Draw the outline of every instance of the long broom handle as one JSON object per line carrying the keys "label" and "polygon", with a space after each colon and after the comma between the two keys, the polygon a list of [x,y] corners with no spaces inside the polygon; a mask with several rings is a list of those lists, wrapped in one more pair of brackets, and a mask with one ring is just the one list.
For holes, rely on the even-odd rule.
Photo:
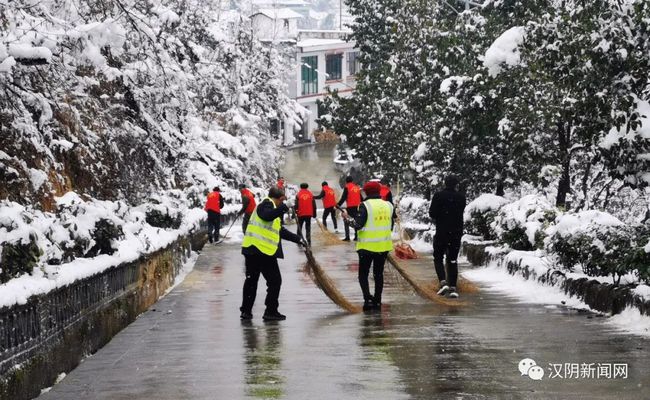
{"label": "long broom handle", "polygon": [[227,236],[231,229],[234,225],[234,223],[240,218],[238,217],[242,214],[237,214],[236,218],[233,221],[230,225],[228,229],[224,235],[224,239]]}

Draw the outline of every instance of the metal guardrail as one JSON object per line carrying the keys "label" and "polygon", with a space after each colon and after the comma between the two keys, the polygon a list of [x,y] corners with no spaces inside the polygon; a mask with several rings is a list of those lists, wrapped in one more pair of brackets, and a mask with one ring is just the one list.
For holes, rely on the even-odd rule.
{"label": "metal guardrail", "polygon": [[0,375],[4,374],[13,366],[18,364],[30,356],[31,350],[38,347],[61,334],[65,328],[77,321],[89,312],[93,311],[118,297],[130,289],[136,287],[139,279],[137,275],[138,261],[111,268],[103,272],[45,294],[30,298],[26,304],[7,307],[0,309]]}
{"label": "metal guardrail", "polygon": [[[85,318],[90,314],[138,287],[140,263],[161,252],[176,249],[174,257],[180,252],[187,252],[191,242],[193,248],[197,247],[196,240],[208,229],[205,220],[201,225],[199,233],[189,234],[187,245],[172,244],[168,248],[159,250],[136,261],[116,266],[67,286],[59,288],[45,294],[30,297],[26,304],[0,308],[0,377],[13,367],[29,359],[50,343],[62,337],[65,329]],[[236,214],[222,215],[222,228],[236,218]],[[174,263],[173,277],[177,275],[181,267],[180,263]]]}

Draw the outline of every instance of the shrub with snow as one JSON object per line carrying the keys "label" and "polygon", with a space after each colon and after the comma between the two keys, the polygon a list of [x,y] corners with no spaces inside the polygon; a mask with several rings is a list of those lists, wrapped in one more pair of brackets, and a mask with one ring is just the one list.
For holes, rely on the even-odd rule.
{"label": "shrub with snow", "polygon": [[524,196],[519,200],[501,207],[494,220],[492,226],[499,239],[515,250],[532,250],[536,248],[542,248],[545,235],[544,230],[554,222],[559,212],[557,208],[551,205],[545,197],[535,194]]}
{"label": "shrub with snow", "polygon": [[495,218],[500,208],[508,202],[504,197],[491,194],[482,194],[467,205],[464,212],[465,232],[469,234],[482,236],[486,240],[493,240],[498,237],[492,226]]}
{"label": "shrub with snow", "polygon": [[401,196],[399,200],[399,208],[398,210],[401,221],[416,221],[419,223],[426,224],[431,223],[429,216],[429,200],[419,197],[405,195],[407,196]]}
{"label": "shrub with snow", "polygon": [[577,267],[588,276],[611,276],[614,283],[618,284],[621,277],[631,272],[635,272],[641,279],[646,279],[647,268],[650,258],[642,247],[648,240],[648,227],[640,224],[625,224],[610,214],[593,210],[574,213],[568,213],[559,217],[555,225],[547,229],[549,237],[546,241],[546,249],[564,269],[572,271]]}

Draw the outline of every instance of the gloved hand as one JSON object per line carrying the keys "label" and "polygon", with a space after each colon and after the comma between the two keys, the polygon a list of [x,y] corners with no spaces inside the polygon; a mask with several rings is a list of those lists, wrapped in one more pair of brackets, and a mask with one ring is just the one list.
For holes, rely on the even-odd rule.
{"label": "gloved hand", "polygon": [[299,243],[298,244],[300,247],[306,249],[310,248],[309,243],[303,238],[301,238]]}

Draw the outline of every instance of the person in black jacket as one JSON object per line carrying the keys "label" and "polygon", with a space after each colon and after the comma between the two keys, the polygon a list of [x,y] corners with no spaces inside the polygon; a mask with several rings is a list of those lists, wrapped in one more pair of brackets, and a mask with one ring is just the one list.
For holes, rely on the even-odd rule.
{"label": "person in black jacket", "polygon": [[[277,259],[283,257],[282,238],[304,246],[299,236],[291,232],[282,226],[280,230],[280,236],[275,254],[271,255],[265,254],[253,244],[246,247],[246,236],[242,249],[242,253],[245,257],[246,277],[243,288],[243,300],[240,308],[242,321],[252,319],[252,310],[256,296],[258,282],[260,274],[264,277],[267,283],[267,293],[265,302],[266,310],[263,316],[263,320],[285,320],[286,316],[278,312],[279,301],[278,301],[282,280]],[[263,200],[257,207],[254,213],[263,221],[271,222],[278,218],[282,219],[283,215],[290,210],[284,202],[286,198],[283,190],[277,187],[272,187],[269,192],[268,198]],[[251,224],[255,223],[255,216],[250,223],[246,235],[256,236],[251,230]]]}
{"label": "person in black jacket", "polygon": [[[466,204],[466,199],[464,195],[458,192],[459,179],[452,175],[445,177],[445,189],[435,193],[432,199],[429,212],[430,217],[436,226],[436,232],[434,237],[433,250],[434,264],[441,287],[437,294],[443,296],[458,298],[457,288],[458,266],[457,260],[460,249],[463,232],[463,215]],[[446,275],[443,259],[446,253],[448,270]]]}

